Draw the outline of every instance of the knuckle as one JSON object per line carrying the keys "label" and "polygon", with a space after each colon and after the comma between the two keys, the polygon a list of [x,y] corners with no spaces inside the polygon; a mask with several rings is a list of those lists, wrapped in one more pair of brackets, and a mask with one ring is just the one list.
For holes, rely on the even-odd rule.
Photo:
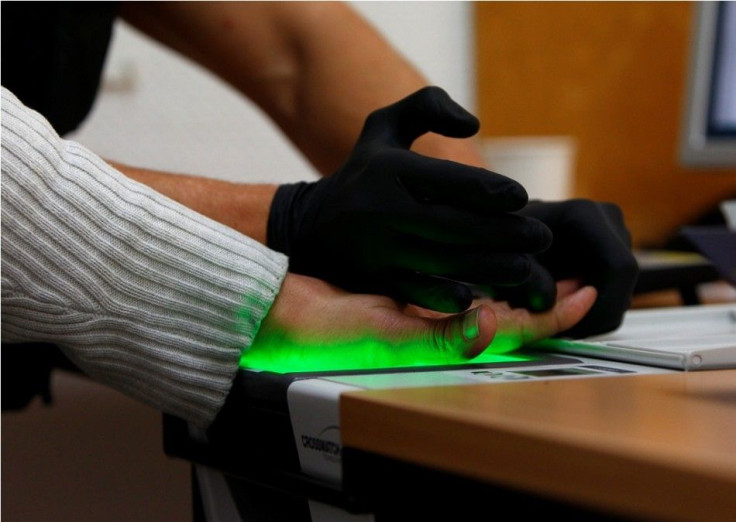
{"label": "knuckle", "polygon": [[452,337],[450,330],[450,325],[453,324],[449,321],[437,321],[427,333],[426,344],[431,351],[433,353],[439,356],[444,356],[452,352],[453,347],[450,340]]}
{"label": "knuckle", "polygon": [[624,256],[619,269],[622,273],[631,276],[635,276],[639,271],[639,266],[637,261],[635,257],[629,252],[626,253],[628,254]]}
{"label": "knuckle", "polygon": [[373,111],[366,117],[365,124],[368,127],[373,127],[381,125],[386,119],[388,108],[384,107]]}

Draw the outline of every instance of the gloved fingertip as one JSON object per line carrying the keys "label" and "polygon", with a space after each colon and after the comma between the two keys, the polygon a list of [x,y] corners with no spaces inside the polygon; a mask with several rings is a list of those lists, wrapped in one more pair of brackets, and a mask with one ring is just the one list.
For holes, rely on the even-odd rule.
{"label": "gloved fingertip", "polygon": [[436,86],[427,86],[416,93],[419,104],[425,108],[426,112],[420,110],[419,115],[424,114],[427,119],[426,125],[434,131],[444,135],[458,138],[469,137],[477,133],[480,128],[480,120],[452,98],[444,89]]}
{"label": "gloved fingertip", "polygon": [[457,285],[454,289],[452,299],[459,310],[462,311],[467,310],[471,306],[473,299],[473,292],[468,286],[464,285]]}
{"label": "gloved fingertip", "polygon": [[524,186],[517,182],[512,180],[513,182],[508,184],[506,191],[506,198],[508,201],[509,206],[508,211],[512,211],[519,210],[527,204],[529,199],[528,193]]}
{"label": "gloved fingertip", "polygon": [[529,300],[528,304],[530,311],[537,313],[547,311],[553,308],[556,302],[557,296],[556,287],[554,286],[538,291],[531,292],[529,296]]}
{"label": "gloved fingertip", "polygon": [[463,285],[462,286],[451,288],[446,287],[437,289],[420,297],[415,301],[422,301],[414,303],[432,310],[447,313],[460,313],[466,311],[472,303],[473,298],[472,293],[468,288]]}
{"label": "gloved fingertip", "polygon": [[402,279],[395,281],[398,299],[432,310],[445,313],[460,313],[467,310],[471,306],[473,299],[473,291],[469,286],[458,282],[415,273],[413,276],[406,276]]}

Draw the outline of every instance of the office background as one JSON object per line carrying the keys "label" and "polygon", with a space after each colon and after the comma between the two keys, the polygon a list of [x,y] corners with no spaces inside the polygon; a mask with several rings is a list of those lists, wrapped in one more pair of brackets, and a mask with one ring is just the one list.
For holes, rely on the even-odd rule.
{"label": "office background", "polygon": [[[580,196],[614,201],[623,207],[637,244],[657,244],[680,226],[736,191],[735,169],[686,169],[678,163],[677,150],[686,75],[687,50],[693,6],[687,3],[573,3],[357,2],[355,6],[431,79],[482,118],[481,139],[491,162],[537,172],[540,165],[559,165],[558,178],[534,188],[533,196]],[[71,377],[57,376],[54,386],[58,402],[50,409],[35,405],[21,414],[3,414],[2,477],[5,520],[147,520],[152,519],[187,520],[190,515],[189,468],[185,463],[165,458],[161,449],[160,415],[96,384]],[[253,106],[207,74],[157,46],[124,25],[119,25],[108,61],[102,93],[89,120],[74,137],[105,157],[139,165],[233,180],[289,182],[315,177],[313,170]]]}
{"label": "office background", "polygon": [[475,7],[478,90],[478,109],[485,137],[508,136],[569,136],[575,139],[576,153],[571,195],[613,201],[622,207],[637,246],[658,246],[684,224],[696,220],[724,198],[736,196],[736,165],[728,168],[686,168],[679,160],[679,140],[685,104],[691,32],[697,2],[548,2],[480,2]]}

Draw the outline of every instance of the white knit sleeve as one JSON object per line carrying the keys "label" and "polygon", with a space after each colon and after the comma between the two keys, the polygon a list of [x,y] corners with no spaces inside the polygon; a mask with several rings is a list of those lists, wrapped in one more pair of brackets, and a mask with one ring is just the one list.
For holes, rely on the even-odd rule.
{"label": "white knit sleeve", "polygon": [[208,425],[224,402],[232,382],[242,350],[248,347],[275,298],[287,269],[287,258],[251,239],[197,213],[128,178],[77,143],[60,139],[43,117],[27,108],[12,93],[2,88],[2,342],[42,341],[56,343],[86,374],[148,404],[202,426]]}

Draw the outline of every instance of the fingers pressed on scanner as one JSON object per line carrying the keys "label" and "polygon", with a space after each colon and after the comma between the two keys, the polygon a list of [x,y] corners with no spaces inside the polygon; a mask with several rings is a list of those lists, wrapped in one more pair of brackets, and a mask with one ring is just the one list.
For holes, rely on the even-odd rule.
{"label": "fingers pressed on scanner", "polygon": [[620,286],[612,285],[597,287],[599,294],[598,299],[586,317],[569,330],[568,335],[577,338],[581,338],[609,332],[617,328],[622,323],[626,310],[630,309],[632,292],[629,285],[621,284]]}
{"label": "fingers pressed on scanner", "polygon": [[424,340],[424,349],[434,354],[440,360],[460,362],[460,360],[473,358],[485,350],[491,342],[497,330],[496,316],[492,308],[486,305],[480,305],[462,313],[442,316],[420,315],[415,319],[420,325],[419,334]]}
{"label": "fingers pressed on scanner", "polygon": [[513,308],[497,303],[491,305],[495,312],[498,325],[496,336],[489,349],[497,351],[507,351],[515,349],[526,344],[562,333],[581,320],[591,307],[596,297],[596,290],[589,285],[578,289],[560,299],[553,308],[545,312],[535,313],[519,308]]}
{"label": "fingers pressed on scanner", "polygon": [[584,283],[595,287],[599,295],[598,299],[588,315],[568,332],[570,336],[580,338],[605,333],[613,330],[620,326],[625,313],[630,307],[639,268],[633,254],[628,250],[622,247],[611,250],[609,257],[602,261],[598,261],[593,265],[598,267],[597,271],[586,274],[583,278]]}
{"label": "fingers pressed on scanner", "polygon": [[552,309],[552,311],[546,313],[555,313],[557,326],[556,331],[547,335],[548,336],[564,333],[565,335],[569,335],[569,331],[582,321],[583,321],[594,305],[598,296],[597,290],[592,286],[584,286],[570,294],[559,300],[560,305]]}
{"label": "fingers pressed on scanner", "polygon": [[556,281],[557,293],[558,298],[563,298],[575,292],[584,286],[583,282],[578,278],[570,278]]}
{"label": "fingers pressed on scanner", "polygon": [[493,338],[496,334],[498,326],[496,316],[492,309],[485,305],[480,305],[466,312],[460,316],[454,318],[454,324],[456,329],[459,327],[461,333],[460,337],[464,344],[462,356],[471,359],[477,356],[485,350],[491,343]]}

